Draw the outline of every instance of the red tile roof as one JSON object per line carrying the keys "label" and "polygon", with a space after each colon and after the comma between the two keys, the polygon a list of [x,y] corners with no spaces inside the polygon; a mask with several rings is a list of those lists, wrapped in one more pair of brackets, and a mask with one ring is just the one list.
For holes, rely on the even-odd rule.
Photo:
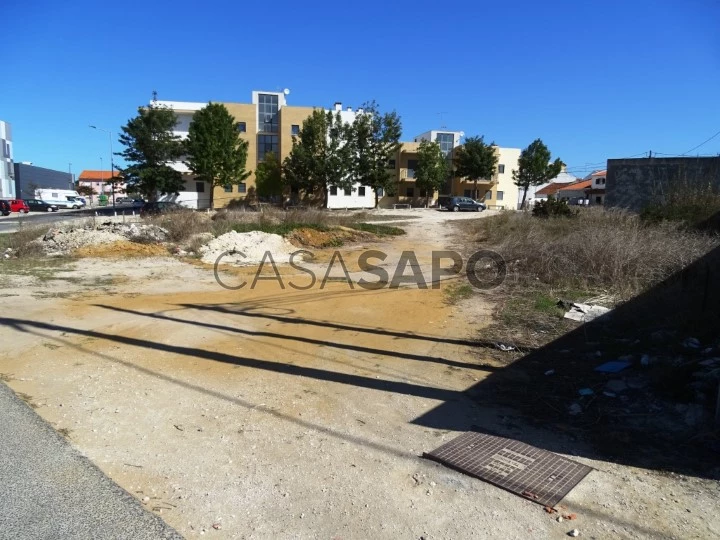
{"label": "red tile roof", "polygon": [[592,180],[585,180],[579,182],[573,183],[560,188],[558,191],[569,191],[584,190],[590,188],[592,184]]}
{"label": "red tile roof", "polygon": [[548,185],[537,191],[536,191],[535,195],[553,195],[562,187],[568,184],[562,183],[552,183]]}
{"label": "red tile roof", "polygon": [[[109,180],[111,177],[111,170],[83,170],[80,175],[78,179],[87,181],[91,180],[95,181],[104,180]],[[118,175],[117,171],[115,174]]]}

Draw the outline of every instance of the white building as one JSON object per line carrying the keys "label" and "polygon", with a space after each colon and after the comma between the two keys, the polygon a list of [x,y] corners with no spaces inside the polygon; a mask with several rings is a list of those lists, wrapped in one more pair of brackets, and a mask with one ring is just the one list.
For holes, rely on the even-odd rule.
{"label": "white building", "polygon": [[[205,182],[196,181],[190,170],[183,161],[171,162],[169,166],[182,173],[185,186],[177,195],[173,193],[159,196],[157,200],[175,202],[188,208],[199,209],[209,208],[211,186]],[[173,133],[184,140],[188,137],[189,127],[194,113],[205,107],[208,103],[194,102],[164,101],[151,102],[151,106],[155,104],[167,107],[174,111],[178,120]]]}
{"label": "white building", "polygon": [[12,134],[10,124],[0,120],[0,199],[12,199],[16,198],[15,187]]}
{"label": "white building", "polygon": [[[362,185],[356,181],[350,189],[340,189],[335,186],[330,186],[328,196],[328,208],[333,209],[350,209],[375,208],[375,191],[371,187]],[[357,116],[364,113],[363,109],[357,109],[355,112],[350,106],[343,110],[341,102],[336,102],[332,111],[334,113],[340,113],[341,119],[345,124],[352,124]]]}
{"label": "white building", "polygon": [[[533,205],[536,201],[546,200],[549,194],[554,195],[558,188],[565,184],[570,184],[578,182],[580,179],[566,172],[564,166],[563,169],[559,175],[548,182],[537,186],[529,186],[527,197],[528,204]],[[521,202],[522,196],[522,190],[519,191],[519,202]]]}

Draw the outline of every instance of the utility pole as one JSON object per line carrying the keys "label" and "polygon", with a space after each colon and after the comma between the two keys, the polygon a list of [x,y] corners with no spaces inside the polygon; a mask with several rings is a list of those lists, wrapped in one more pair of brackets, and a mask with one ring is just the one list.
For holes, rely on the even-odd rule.
{"label": "utility pole", "polygon": [[92,125],[88,126],[93,129],[107,133],[109,137],[110,151],[110,179],[112,195],[112,206],[115,207],[115,200],[114,175],[114,162],[113,158],[112,137],[112,131],[108,130]]}

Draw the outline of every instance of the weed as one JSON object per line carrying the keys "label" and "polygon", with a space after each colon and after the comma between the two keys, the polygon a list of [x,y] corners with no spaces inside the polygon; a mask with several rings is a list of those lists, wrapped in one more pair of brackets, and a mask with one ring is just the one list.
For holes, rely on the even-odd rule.
{"label": "weed", "polygon": [[16,393],[16,395],[29,406],[34,409],[38,409],[38,405],[33,399],[35,398],[25,393],[20,392]]}
{"label": "weed", "polygon": [[350,224],[350,228],[374,234],[378,236],[397,236],[404,235],[405,231],[401,228],[380,224],[374,224],[361,222],[361,223]]}
{"label": "weed", "polygon": [[445,293],[445,302],[450,305],[454,305],[464,299],[471,297],[473,293],[473,288],[467,283],[462,284],[454,283],[447,286],[444,291]]}
{"label": "weed", "polygon": [[0,382],[2,382],[6,383],[11,382],[14,378],[12,375],[3,373],[0,373]]}
{"label": "weed", "polygon": [[65,438],[70,440],[71,436],[72,430],[71,430],[67,428],[60,428],[56,430],[58,431],[57,432]]}

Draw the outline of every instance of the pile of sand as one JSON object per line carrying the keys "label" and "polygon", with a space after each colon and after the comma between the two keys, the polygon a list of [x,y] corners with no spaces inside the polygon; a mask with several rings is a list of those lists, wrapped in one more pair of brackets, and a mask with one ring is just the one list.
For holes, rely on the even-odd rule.
{"label": "pile of sand", "polygon": [[277,264],[289,264],[290,255],[298,249],[280,235],[255,231],[244,233],[232,231],[216,238],[200,248],[203,263],[214,264],[219,260],[220,264],[253,265],[260,263],[268,251],[274,260]]}

